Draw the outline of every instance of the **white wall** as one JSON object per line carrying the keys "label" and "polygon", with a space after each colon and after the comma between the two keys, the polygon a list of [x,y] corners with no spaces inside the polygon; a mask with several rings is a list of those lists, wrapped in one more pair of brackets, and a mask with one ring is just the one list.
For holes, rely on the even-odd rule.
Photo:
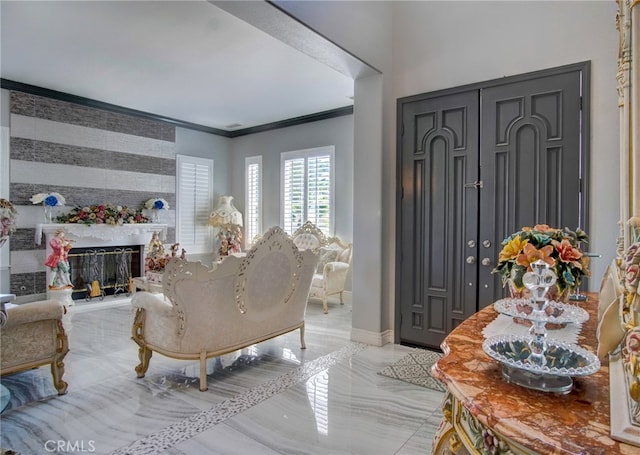
{"label": "white wall", "polygon": [[391,32],[392,2],[382,1],[342,1],[338,2],[316,1],[278,1],[278,6],[336,44],[384,74],[355,80],[354,129],[354,251],[352,263],[352,283],[354,299],[352,309],[352,339],[372,344],[381,344],[390,341],[389,333],[393,325],[392,316],[394,305],[392,282],[381,278],[394,270],[393,235],[388,233],[389,225],[395,225],[395,213],[393,207],[386,211],[382,208],[395,198],[395,180],[394,176],[395,158],[393,132],[394,102],[391,83],[391,51],[392,37]]}
{"label": "white wall", "polygon": [[335,118],[234,138],[232,143],[231,160],[229,168],[233,185],[231,193],[234,197],[234,203],[239,210],[244,213],[245,193],[244,183],[245,179],[244,174],[245,157],[259,155],[263,156],[263,231],[274,225],[280,225],[280,154],[283,152],[335,145],[335,235],[351,243],[353,237],[353,115],[348,115]]}
{"label": "white wall", "polygon": [[231,179],[228,171],[230,164],[230,156],[232,144],[232,139],[194,130],[178,127],[176,130],[176,153],[178,154],[213,159],[214,161],[214,206],[217,204],[218,196],[231,193]]}

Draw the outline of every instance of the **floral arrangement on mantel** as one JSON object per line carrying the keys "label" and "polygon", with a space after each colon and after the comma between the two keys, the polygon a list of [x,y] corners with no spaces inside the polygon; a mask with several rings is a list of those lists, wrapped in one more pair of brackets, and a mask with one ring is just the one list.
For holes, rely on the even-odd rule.
{"label": "floral arrangement on mantel", "polygon": [[503,286],[509,285],[513,294],[522,294],[525,289],[521,279],[524,273],[531,270],[531,264],[538,260],[546,262],[557,277],[556,286],[557,292],[549,292],[550,297],[563,299],[580,285],[584,276],[590,276],[589,263],[589,258],[585,256],[580,248],[580,244],[584,245],[588,244],[589,238],[587,234],[579,228],[572,232],[567,228],[561,229],[553,228],[546,225],[537,225],[532,228],[526,227],[508,237],[503,241],[498,263],[492,272],[501,274]]}
{"label": "floral arrangement on mantel", "polygon": [[9,200],[0,197],[0,247],[4,244],[9,236],[15,232],[16,228],[15,224],[16,224],[17,211]]}
{"label": "floral arrangement on mantel", "polygon": [[116,206],[109,204],[102,204],[98,205],[93,205],[82,207],[78,206],[73,208],[69,213],[57,216],[56,221],[59,223],[75,223],[88,225],[101,224],[116,226],[126,224],[149,223],[150,219],[142,213],[142,210],[133,210],[125,206]]}
{"label": "floral arrangement on mantel", "polygon": [[38,193],[32,196],[29,200],[34,204],[41,204],[46,207],[53,207],[64,206],[66,202],[64,197],[60,194],[56,192],[51,192],[49,193]]}
{"label": "floral arrangement on mantel", "polygon": [[169,205],[166,200],[165,200],[161,198],[152,198],[145,202],[145,208],[151,210],[167,210],[169,209]]}

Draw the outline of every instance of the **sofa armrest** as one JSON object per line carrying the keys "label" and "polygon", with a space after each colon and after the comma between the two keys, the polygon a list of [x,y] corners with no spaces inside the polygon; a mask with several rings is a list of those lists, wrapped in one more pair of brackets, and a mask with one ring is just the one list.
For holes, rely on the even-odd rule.
{"label": "sofa armrest", "polygon": [[14,306],[6,310],[7,316],[7,324],[2,328],[7,328],[41,320],[60,320],[66,312],[66,308],[60,300],[46,300],[22,304]]}
{"label": "sofa armrest", "polygon": [[174,313],[172,303],[165,300],[163,295],[155,294],[148,292],[136,292],[131,301],[132,308],[141,308],[147,310],[148,312],[157,314],[161,316],[170,316]]}
{"label": "sofa armrest", "polygon": [[349,264],[342,262],[328,262],[323,269],[323,275],[326,276],[333,274],[340,274],[344,273],[346,276],[349,266]]}

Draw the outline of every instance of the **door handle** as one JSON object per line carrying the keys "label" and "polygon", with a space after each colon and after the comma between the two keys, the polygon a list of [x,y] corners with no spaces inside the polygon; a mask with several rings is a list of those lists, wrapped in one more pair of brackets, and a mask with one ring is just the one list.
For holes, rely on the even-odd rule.
{"label": "door handle", "polygon": [[483,184],[482,180],[477,180],[472,183],[468,183],[464,184],[464,187],[467,188],[474,188],[479,189],[483,188]]}
{"label": "door handle", "polygon": [[482,259],[481,264],[484,266],[490,266],[492,261],[491,260],[490,258],[486,257]]}
{"label": "door handle", "polygon": [[469,256],[466,258],[466,262],[469,264],[473,264],[477,261],[476,260],[475,256]]}

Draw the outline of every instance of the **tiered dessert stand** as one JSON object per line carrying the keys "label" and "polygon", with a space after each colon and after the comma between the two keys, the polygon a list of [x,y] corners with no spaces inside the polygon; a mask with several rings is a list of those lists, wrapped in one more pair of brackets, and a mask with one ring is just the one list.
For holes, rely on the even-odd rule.
{"label": "tiered dessert stand", "polygon": [[538,261],[531,265],[533,270],[524,274],[523,283],[531,292],[531,299],[503,299],[494,303],[496,311],[518,319],[530,321],[531,327],[528,335],[498,335],[487,338],[483,344],[483,349],[488,355],[502,364],[502,374],[506,381],[531,389],[562,394],[569,393],[573,387],[573,377],[591,375],[600,369],[600,362],[596,355],[578,345],[552,339],[547,330],[547,324],[565,325],[571,323],[583,323],[589,318],[588,313],[578,306],[548,300],[545,296],[550,287],[556,284],[556,276],[543,261]]}

